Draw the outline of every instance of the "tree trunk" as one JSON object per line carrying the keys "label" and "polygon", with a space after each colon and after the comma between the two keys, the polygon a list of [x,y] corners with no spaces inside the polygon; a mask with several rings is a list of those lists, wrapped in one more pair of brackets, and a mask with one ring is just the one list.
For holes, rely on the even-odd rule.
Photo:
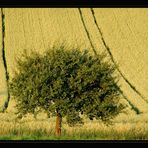
{"label": "tree trunk", "polygon": [[56,130],[55,128],[56,132],[56,135],[59,136],[61,135],[61,128],[62,122],[62,118],[61,114],[57,111],[56,118]]}

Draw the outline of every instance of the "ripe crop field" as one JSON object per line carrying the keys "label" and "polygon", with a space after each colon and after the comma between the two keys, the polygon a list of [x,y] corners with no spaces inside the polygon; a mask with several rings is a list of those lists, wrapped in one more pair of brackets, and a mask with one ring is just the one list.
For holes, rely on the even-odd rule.
{"label": "ripe crop field", "polygon": [[8,109],[6,113],[0,113],[0,139],[3,140],[59,140],[57,139],[64,140],[148,140],[148,114],[138,115],[136,115],[132,113],[128,110],[128,116],[125,114],[120,115],[113,121],[113,125],[106,126],[100,121],[95,120],[93,121],[84,118],[85,123],[82,126],[78,125],[74,127],[69,127],[66,123],[65,119],[63,119],[62,130],[62,135],[58,138],[55,134],[55,117],[49,118],[46,117],[46,114],[42,113],[39,114],[36,119],[31,115],[28,115],[20,120],[17,120],[16,118],[14,106],[14,101],[11,101]]}
{"label": "ripe crop field", "polygon": [[[20,120],[16,120],[14,101],[10,99],[9,107],[5,113],[0,113],[0,139],[59,139],[86,139],[97,140],[108,139],[106,140],[114,139],[118,140],[121,139],[125,140],[144,139],[148,139],[148,40],[148,23],[147,19],[148,13],[148,8],[94,8],[96,20],[100,29],[101,29],[102,35],[99,32],[89,8],[82,8],[82,13],[85,23],[85,24],[97,53],[104,51],[108,53],[102,42],[102,37],[110,48],[114,60],[119,66],[119,70],[122,72],[123,76],[120,75],[120,82],[121,88],[128,99],[134,106],[140,110],[141,114],[136,114],[131,107],[128,101],[123,98],[122,101],[128,105],[127,110],[127,114],[121,114],[113,121],[114,125],[107,126],[98,121],[90,121],[86,119],[85,123],[82,127],[78,126],[74,127],[68,127],[65,120],[63,119],[62,131],[62,136],[57,138],[54,134],[55,117],[48,119],[44,114],[38,115],[37,119],[35,119],[30,115]],[[78,45],[82,49],[91,47],[78,10],[77,8],[36,8],[38,9],[30,8],[3,8],[3,12],[5,16],[5,36],[4,40],[5,46],[4,48],[7,67],[10,79],[12,78],[15,67],[15,59],[25,48],[27,51],[34,50],[42,53],[55,43],[63,42],[64,41],[71,45]],[[0,36],[0,107],[3,105],[7,97],[7,89],[6,76],[2,48],[2,36]],[[133,87],[123,78],[124,75]],[[2,32],[2,23],[0,23],[0,32]],[[2,17],[0,17],[0,22],[2,22]],[[90,52],[94,51],[90,48]],[[137,92],[140,92],[140,96]]]}

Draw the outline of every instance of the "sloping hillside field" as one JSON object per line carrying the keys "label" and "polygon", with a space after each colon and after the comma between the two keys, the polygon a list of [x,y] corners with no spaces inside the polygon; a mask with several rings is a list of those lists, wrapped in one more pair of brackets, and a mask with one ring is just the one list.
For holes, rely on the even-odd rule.
{"label": "sloping hillside field", "polygon": [[[16,64],[15,61],[16,56],[20,54],[24,49],[37,51],[41,54],[56,43],[65,41],[67,43],[71,45],[80,45],[82,50],[89,47],[91,52],[94,52],[89,41],[86,30],[86,28],[92,41],[93,45],[98,53],[106,51],[111,61],[119,65],[118,73],[120,76],[119,84],[127,99],[123,98],[122,101],[128,105],[128,114],[120,115],[115,120],[116,124],[114,127],[114,131],[117,136],[113,138],[111,134],[110,137],[106,137],[105,132],[111,132],[113,127],[106,127],[99,122],[95,121],[92,122],[88,121],[85,126],[87,127],[91,127],[88,131],[92,129],[92,131],[97,131],[100,127],[104,128],[104,135],[100,139],[131,139],[130,135],[133,128],[136,132],[136,123],[138,126],[142,139],[148,139],[145,135],[148,135],[147,127],[148,117],[148,8],[93,8],[94,13],[88,8],[81,8],[82,16],[80,14],[78,8],[3,8],[4,18],[0,17],[0,33],[1,31],[0,40],[0,105],[2,107],[7,97],[6,69],[4,65],[4,57],[7,65],[7,70],[11,79]],[[49,130],[52,134],[46,122],[51,119],[42,118],[36,119],[37,121],[31,117],[29,117],[20,123],[15,121],[14,106],[15,102],[10,98],[10,102],[6,113],[0,113],[0,126],[5,128],[0,128],[0,140],[5,134],[6,139],[16,139],[11,137],[6,137],[12,132],[16,138],[19,131],[15,127],[17,123],[21,131],[32,123],[39,129],[41,128],[41,124],[45,124],[45,131],[39,134],[47,133],[43,139],[49,138]],[[141,114],[137,115],[130,105],[130,103],[140,110]],[[71,128],[70,129],[64,125],[64,130],[68,129],[69,133],[72,136],[72,130],[79,132]],[[122,138],[119,136],[122,131],[127,131]],[[85,137],[81,137],[81,132],[76,134],[79,135],[79,139],[88,139]],[[97,136],[92,134],[92,139],[99,139]],[[103,41],[104,41],[110,49],[110,51],[107,50]],[[140,139],[135,133],[136,136],[132,139]],[[3,33],[5,33],[4,38],[4,45],[3,42]],[[35,132],[35,129],[31,129],[30,125],[30,130]],[[29,129],[25,136],[30,133]],[[2,26],[2,18],[4,22],[3,21],[4,26]],[[13,133],[16,129],[16,135]],[[66,133],[65,139],[67,139],[67,133]],[[3,50],[3,44],[4,46],[4,53]],[[81,130],[84,131],[85,127]],[[84,21],[85,27],[82,21]],[[36,138],[41,138],[40,136]],[[96,19],[96,22],[93,20]],[[5,27],[5,30],[2,29]],[[73,137],[71,138],[78,139]],[[142,135],[143,131],[144,135]]]}

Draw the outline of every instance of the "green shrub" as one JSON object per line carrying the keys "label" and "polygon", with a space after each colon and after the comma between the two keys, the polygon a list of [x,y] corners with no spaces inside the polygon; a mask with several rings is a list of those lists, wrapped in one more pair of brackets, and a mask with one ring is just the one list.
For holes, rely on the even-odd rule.
{"label": "green shrub", "polygon": [[40,110],[44,110],[49,116],[57,116],[57,125],[60,131],[60,125],[62,121],[62,117],[66,117],[69,125],[73,125],[77,123],[83,123],[81,114],[85,115],[91,120],[95,118],[107,122],[121,112],[124,107],[119,102],[120,98],[120,94],[119,87],[117,84],[117,76],[115,76],[115,68],[109,61],[105,61],[106,56],[103,54],[98,55],[97,57],[90,53],[86,50],[82,51],[76,48],[68,49],[63,45],[47,50],[43,55],[33,52],[32,52],[30,56],[27,54],[23,54],[17,61],[17,69],[14,76],[10,82],[10,91],[11,95],[16,99],[17,104],[18,114],[20,117],[28,113],[32,113],[36,115]]}

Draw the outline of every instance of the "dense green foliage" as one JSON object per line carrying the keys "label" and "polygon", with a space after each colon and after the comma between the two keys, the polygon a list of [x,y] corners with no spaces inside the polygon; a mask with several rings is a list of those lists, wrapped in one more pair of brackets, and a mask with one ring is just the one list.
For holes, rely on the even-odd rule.
{"label": "dense green foliage", "polygon": [[36,115],[40,110],[44,110],[49,116],[54,116],[56,112],[60,113],[62,117],[66,117],[67,121],[70,125],[76,124],[77,122],[82,123],[81,114],[85,115],[90,119],[94,118],[99,119],[103,121],[108,121],[114,117],[123,110],[123,105],[119,103],[120,98],[120,94],[119,87],[117,84],[117,76],[115,76],[115,67],[109,62],[107,62],[104,60],[106,56],[103,54],[98,55],[98,57],[94,56],[86,50],[82,51],[76,48],[68,49],[62,45],[57,47],[54,47],[43,54],[42,55],[34,52],[32,52],[30,56],[27,54],[23,54],[17,61],[17,69],[14,76],[10,82],[10,91],[11,95],[16,99],[18,112],[20,116],[24,115],[28,113],[32,113]]}

